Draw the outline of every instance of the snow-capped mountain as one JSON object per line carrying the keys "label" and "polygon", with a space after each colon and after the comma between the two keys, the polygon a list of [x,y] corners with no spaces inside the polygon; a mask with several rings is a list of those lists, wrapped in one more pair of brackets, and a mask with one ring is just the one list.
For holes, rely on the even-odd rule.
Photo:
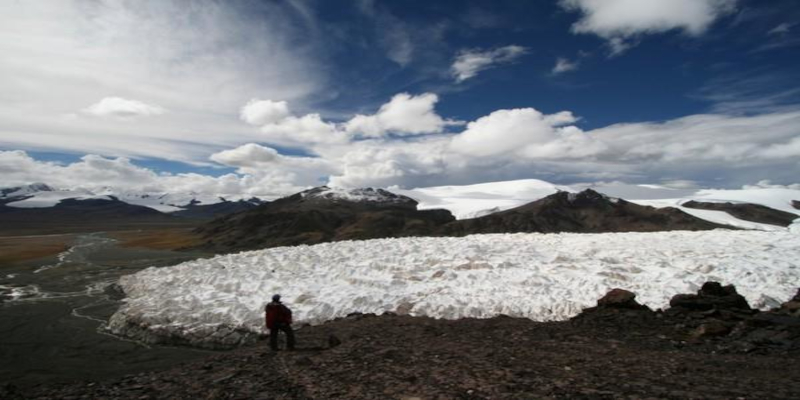
{"label": "snow-capped mountain", "polygon": [[334,187],[322,186],[300,192],[300,196],[306,201],[313,201],[317,200],[324,201],[363,203],[400,204],[411,204],[415,201],[408,197],[401,195],[379,188],[360,188],[350,189]]}
{"label": "snow-capped mountain", "polygon": [[93,199],[118,200],[128,204],[147,207],[165,213],[176,213],[176,215],[189,211],[197,211],[198,207],[216,205],[222,203],[238,204],[244,209],[253,207],[263,203],[262,199],[239,195],[225,197],[191,192],[185,193],[142,192],[118,190],[113,188],[104,188],[93,190],[79,188],[62,190],[58,190],[42,183],[35,183],[29,185],[4,189],[0,189],[0,201],[8,207],[21,208],[41,208],[54,207],[62,201],[67,199],[84,200]]}
{"label": "snow-capped mountain", "polygon": [[55,189],[43,183],[35,183],[29,185],[0,189],[0,204],[4,204],[7,206],[19,208],[39,208],[52,207],[63,200],[68,199],[84,200],[89,199],[109,199],[109,196],[96,194],[84,189],[60,190]]}

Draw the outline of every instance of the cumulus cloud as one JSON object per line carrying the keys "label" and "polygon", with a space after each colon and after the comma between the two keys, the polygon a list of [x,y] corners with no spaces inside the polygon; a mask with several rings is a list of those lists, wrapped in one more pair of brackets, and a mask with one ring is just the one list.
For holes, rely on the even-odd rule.
{"label": "cumulus cloud", "polygon": [[290,112],[286,101],[277,101],[267,100],[251,99],[246,105],[242,107],[240,114],[241,119],[251,125],[261,125],[277,123],[289,116]]}
{"label": "cumulus cloud", "polygon": [[571,71],[577,70],[580,64],[576,61],[571,61],[568,59],[559,57],[556,61],[556,63],[552,69],[551,73],[555,75]]}
{"label": "cumulus cloud", "polygon": [[582,16],[572,27],[573,33],[594,34],[607,40],[614,55],[624,51],[632,45],[630,40],[642,35],[666,32],[672,30],[679,30],[694,36],[702,34],[716,19],[733,11],[737,0],[561,0],[559,5],[568,10],[581,12]]}
{"label": "cumulus cloud", "polygon": [[252,99],[240,109],[240,118],[249,124],[259,126],[263,140],[272,143],[293,146],[305,146],[323,143],[343,143],[347,141],[347,135],[339,129],[334,123],[323,121],[319,114],[307,114],[299,117],[292,114],[286,101],[280,101]]}
{"label": "cumulus cloud", "polygon": [[105,97],[98,102],[82,110],[84,113],[100,117],[113,117],[123,119],[130,119],[140,117],[154,116],[163,114],[166,110],[156,105],[150,105],[137,100],[131,100],[118,97]]}
{"label": "cumulus cloud", "polygon": [[[305,166],[304,161],[293,164],[293,160],[287,161],[278,156],[272,161],[263,161],[263,154],[255,156],[256,161],[247,164],[242,157],[237,159],[230,154],[219,156],[220,160],[226,160],[232,164],[241,164],[239,171],[218,176],[213,176],[195,173],[182,173],[178,174],[158,173],[150,169],[135,165],[131,160],[123,157],[109,158],[96,155],[85,155],[78,161],[65,164],[36,160],[23,151],[0,151],[0,173],[3,177],[2,188],[42,181],[55,188],[70,189],[80,188],[98,191],[111,190],[153,193],[194,193],[225,197],[254,196],[273,198],[296,192],[320,183],[320,175],[333,173],[312,162]],[[271,168],[264,168],[268,163]]]}
{"label": "cumulus cloud", "polygon": [[451,72],[457,82],[462,82],[475,76],[480,72],[498,65],[509,63],[528,52],[526,48],[518,45],[510,45],[504,47],[488,50],[464,50],[459,53],[451,67]]}
{"label": "cumulus cloud", "polygon": [[794,111],[745,116],[719,114],[695,115],[657,123],[617,124],[587,132],[577,127],[578,118],[569,111],[546,115],[532,108],[495,111],[468,124],[463,131],[450,135],[420,136],[411,141],[379,139],[357,142],[349,146],[346,151],[323,153],[324,157],[336,161],[342,171],[329,179],[331,183],[344,186],[395,185],[406,187],[450,184],[533,177],[564,183],[579,182],[585,179],[611,179],[640,182],[692,181],[702,185],[718,185],[720,180],[729,186],[756,181],[769,177],[781,181],[793,180],[800,168],[800,112]]}
{"label": "cumulus cloud", "polygon": [[[642,182],[693,181],[701,185],[725,183],[728,187],[770,179],[776,182],[796,182],[800,167],[800,109],[787,109],[754,115],[705,114],[689,116],[668,121],[618,124],[587,131],[578,126],[580,119],[570,111],[547,114],[533,108],[503,109],[478,118],[459,129],[443,130],[448,121],[434,112],[435,94],[416,95],[400,94],[385,104],[374,115],[362,116],[360,123],[367,121],[377,126],[352,128],[358,118],[342,123],[327,122],[317,114],[293,115],[287,105],[277,101],[259,100],[248,103],[242,108],[242,119],[260,123],[256,139],[212,154],[209,161],[237,170],[220,177],[192,174],[158,174],[123,157],[111,158],[88,155],[77,162],[65,165],[35,160],[22,151],[0,152],[0,173],[6,185],[42,181],[59,187],[97,185],[151,191],[192,191],[219,195],[236,194],[272,197],[293,193],[307,187],[326,183],[341,186],[391,186],[412,187],[469,183],[522,178],[537,178],[561,183],[582,182],[589,180],[617,180]],[[306,156],[290,156],[269,145],[274,139],[300,144]]]}
{"label": "cumulus cloud", "polygon": [[498,156],[535,158],[540,159],[585,157],[603,151],[605,146],[592,138],[575,126],[564,126],[575,122],[576,118],[569,112],[563,112],[551,115],[545,115],[531,107],[522,109],[499,110],[468,124],[466,130],[453,138],[451,148],[461,154],[477,157],[491,157]]}
{"label": "cumulus cloud", "polygon": [[435,105],[438,101],[438,96],[430,92],[415,96],[405,93],[396,94],[388,103],[381,106],[377,113],[373,115],[357,115],[345,124],[345,128],[348,133],[368,137],[380,137],[390,133],[401,135],[407,135],[442,132],[445,126],[453,122],[447,121],[437,114],[434,109]]}

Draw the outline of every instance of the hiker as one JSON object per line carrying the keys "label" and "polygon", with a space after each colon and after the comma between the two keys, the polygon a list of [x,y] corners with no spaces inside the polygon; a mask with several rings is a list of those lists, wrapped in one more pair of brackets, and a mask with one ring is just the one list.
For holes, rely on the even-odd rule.
{"label": "hiker", "polygon": [[281,297],[278,293],[272,297],[272,302],[268,303],[265,309],[266,313],[266,326],[270,332],[270,346],[273,351],[278,351],[278,339],[279,331],[283,331],[286,335],[287,339],[287,346],[288,350],[294,350],[295,344],[295,340],[293,331],[291,327],[292,319],[292,311],[280,301]]}

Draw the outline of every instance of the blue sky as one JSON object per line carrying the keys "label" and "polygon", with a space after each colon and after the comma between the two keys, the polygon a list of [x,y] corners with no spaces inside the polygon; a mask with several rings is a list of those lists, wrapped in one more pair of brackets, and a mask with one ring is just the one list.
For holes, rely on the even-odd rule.
{"label": "blue sky", "polygon": [[800,171],[800,57],[800,4],[792,0],[725,0],[393,1],[258,1],[140,1],[73,1],[55,2],[8,1],[0,5],[0,73],[5,93],[0,96],[0,170],[7,185],[43,180],[57,186],[117,186],[140,190],[179,190],[229,194],[279,195],[322,183],[346,186],[425,186],[535,177],[558,183],[619,181],[679,186],[734,187],[769,180],[777,184],[796,184]]}

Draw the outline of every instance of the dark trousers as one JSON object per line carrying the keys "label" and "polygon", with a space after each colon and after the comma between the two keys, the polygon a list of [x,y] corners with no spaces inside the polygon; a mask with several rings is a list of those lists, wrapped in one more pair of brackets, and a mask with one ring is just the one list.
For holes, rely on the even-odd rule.
{"label": "dark trousers", "polygon": [[294,350],[295,346],[295,339],[293,331],[290,325],[282,323],[276,323],[273,329],[270,330],[270,346],[272,350],[278,350],[278,339],[279,331],[283,331],[286,335],[287,339],[287,348],[290,350]]}

